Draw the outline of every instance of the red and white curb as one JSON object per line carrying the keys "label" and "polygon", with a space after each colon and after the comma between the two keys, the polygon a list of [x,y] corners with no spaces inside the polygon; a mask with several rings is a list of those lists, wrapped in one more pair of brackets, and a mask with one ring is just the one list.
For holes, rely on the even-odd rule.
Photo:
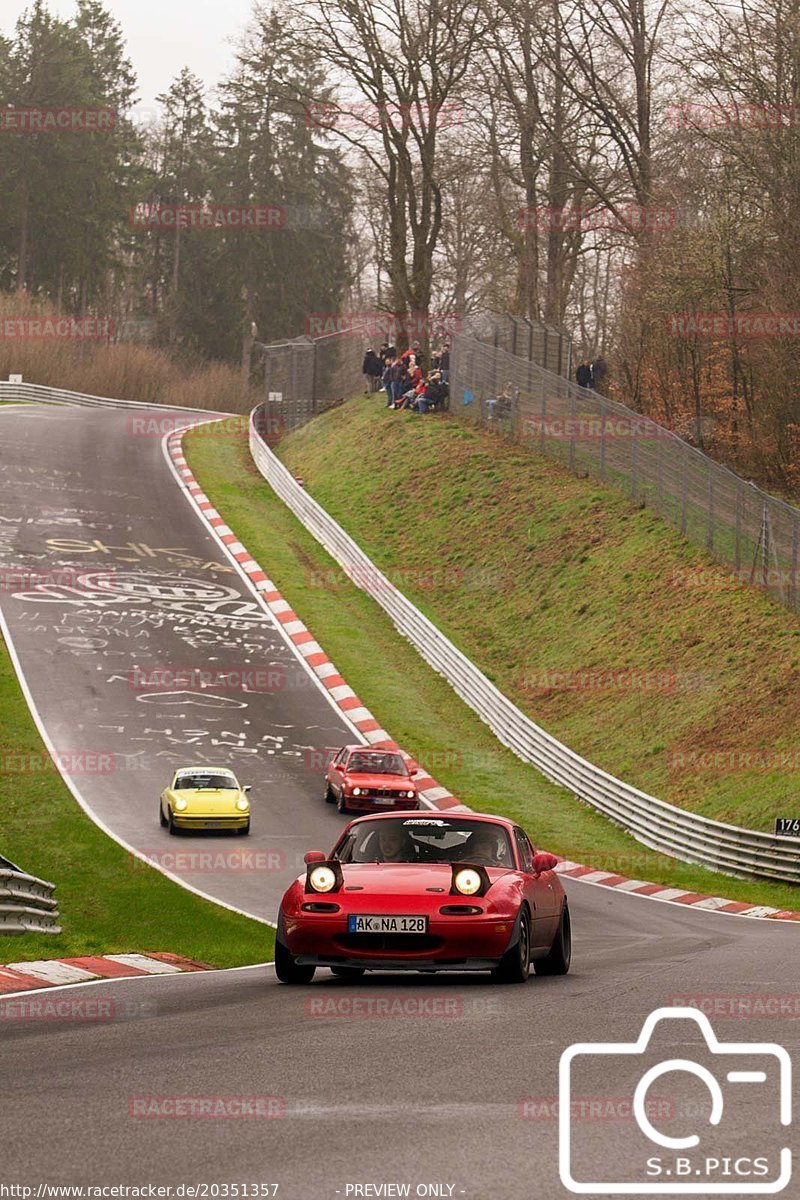
{"label": "red and white curb", "polygon": [[422,769],[399,747],[348,685],[317,641],[258,563],[252,557],[214,507],[194,477],[183,454],[181,443],[185,430],[179,430],[170,435],[167,441],[170,456],[183,485],[197,510],[212,529],[234,563],[245,575],[298,654],[303,658],[327,692],[332,702],[370,745],[401,752],[408,763],[421,798],[432,808],[465,810],[465,806]]}
{"label": "red and white curb", "polygon": [[[203,491],[189,467],[182,449],[182,439],[187,430],[176,430],[166,438],[168,452],[183,487],[198,513],[211,528],[240,572],[247,578],[295,648],[315,674],[340,710],[370,744],[402,753],[410,766],[422,800],[432,809],[468,811],[467,807],[421,768],[394,741],[347,684],[325,652],[274,584],[228,526]],[[695,907],[702,910],[763,919],[800,921],[800,913],[762,905],[753,905],[637,880],[563,860],[555,867],[558,873],[585,883],[616,889],[663,902]]]}
{"label": "red and white curb", "polygon": [[11,963],[0,967],[0,995],[104,979],[130,978],[149,975],[163,975],[210,970],[208,966],[182,956],[168,953],[155,953],[147,955],[135,953],[125,953],[100,956],[86,956],[73,958]]}

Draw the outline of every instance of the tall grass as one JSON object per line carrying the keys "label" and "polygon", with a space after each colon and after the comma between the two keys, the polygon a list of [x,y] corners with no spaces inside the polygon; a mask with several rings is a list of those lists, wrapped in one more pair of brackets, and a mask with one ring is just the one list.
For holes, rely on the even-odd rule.
{"label": "tall grass", "polygon": [[[0,335],[0,379],[7,379],[10,374],[21,374],[25,381],[100,396],[162,404],[174,407],[190,407],[242,413],[249,410],[262,399],[254,387],[243,387],[239,369],[220,362],[195,364],[180,360],[161,349],[138,343],[43,339],[7,336],[3,331]],[[58,315],[51,304],[23,294],[0,294],[0,319]]]}

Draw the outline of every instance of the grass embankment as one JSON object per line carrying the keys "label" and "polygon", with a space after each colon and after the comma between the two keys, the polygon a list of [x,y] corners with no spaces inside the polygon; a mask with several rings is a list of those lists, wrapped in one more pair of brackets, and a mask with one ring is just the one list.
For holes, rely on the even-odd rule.
{"label": "grass embankment", "polygon": [[124,952],[174,952],[219,967],[249,964],[270,959],[274,946],[273,929],[198,898],[125,852],[84,814],[49,761],[22,694],[4,644],[0,638],[0,762],[9,755],[26,762],[28,769],[5,776],[0,791],[0,852],[25,871],[55,883],[63,933],[59,935],[25,935],[21,937],[0,937],[0,962]]}
{"label": "grass embankment", "polygon": [[[647,621],[647,603],[666,565],[661,524],[587,485],[451,422],[382,412],[373,399],[351,402],[288,438],[282,451],[287,460],[378,561],[387,566],[397,582],[507,689],[524,670],[562,661],[547,642],[557,627],[562,658],[573,666],[589,666],[592,628],[605,665],[643,659],[647,631],[657,642],[662,634]],[[274,494],[252,465],[245,440],[189,434],[184,440],[190,464],[212,502],[318,638],[349,683],[382,724],[444,784],[473,808],[508,814],[526,825],[539,845],[602,868],[679,887],[784,907],[797,907],[800,897],[792,886],[734,880],[648,852],[625,833],[503,749],[481,721],[395,630],[385,612],[350,582]],[[596,721],[627,723],[627,767],[659,756],[648,694],[633,696],[623,692],[592,701]],[[753,626],[779,630],[789,619],[747,598]],[[614,587],[618,574],[624,574],[639,611],[618,612]],[[681,649],[680,592],[670,591],[675,655]],[[543,715],[517,687],[515,694],[553,729],[557,725],[551,705]],[[652,566],[633,585],[638,560],[648,552]],[[673,724],[684,694],[657,698],[670,704]],[[563,581],[564,561],[574,563],[579,578]],[[709,702],[708,689],[689,693],[690,702]],[[562,718],[570,718],[571,694],[557,706]],[[623,741],[615,727],[608,734],[614,746]],[[709,653],[707,669],[725,670]],[[494,563],[501,577],[481,576]],[[698,615],[694,622],[700,639],[705,627]],[[650,753],[636,750],[642,739]]]}

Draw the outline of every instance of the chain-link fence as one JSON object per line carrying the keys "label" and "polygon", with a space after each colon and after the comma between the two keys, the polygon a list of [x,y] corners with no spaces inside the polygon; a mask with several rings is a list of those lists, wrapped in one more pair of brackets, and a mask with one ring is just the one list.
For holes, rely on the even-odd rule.
{"label": "chain-link fence", "polygon": [[276,431],[296,428],[339,401],[363,389],[364,381],[361,369],[364,353],[360,339],[344,332],[315,338],[304,336],[274,344],[260,344],[256,345],[255,370],[263,370],[265,402],[268,426]]}
{"label": "chain-link fence", "polygon": [[538,364],[545,369],[569,379],[572,373],[573,351],[571,338],[564,332],[532,319],[505,313],[493,312],[472,316],[465,321],[464,332],[470,336]]}
{"label": "chain-link fence", "polygon": [[[646,503],[732,571],[731,583],[753,583],[796,611],[800,605],[797,582],[800,576],[800,511],[742,479],[654,421],[508,351],[461,334],[453,338],[451,365],[451,412],[459,419],[480,423],[540,452],[558,459],[576,473],[591,475],[623,487],[635,500]],[[689,569],[673,580],[676,587],[703,583],[704,576],[695,569]]]}

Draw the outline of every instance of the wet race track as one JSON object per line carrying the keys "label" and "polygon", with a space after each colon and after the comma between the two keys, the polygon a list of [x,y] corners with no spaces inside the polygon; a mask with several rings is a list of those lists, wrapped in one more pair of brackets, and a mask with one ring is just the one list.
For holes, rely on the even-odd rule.
{"label": "wet race track", "polygon": [[[3,1175],[39,1183],[279,1185],[277,1196],[292,1200],[410,1194],[511,1200],[568,1195],[558,1176],[559,1056],[572,1042],[632,1042],[649,1013],[682,998],[800,994],[798,927],[704,912],[567,881],[576,937],[572,974],[505,988],[470,977],[369,976],[364,984],[346,984],[322,970],[309,988],[278,986],[270,967],[93,985],[47,996],[101,998],[107,1005],[95,1020],[30,1021],[11,999],[0,1003],[0,1079],[13,1102],[4,1111]],[[321,800],[324,748],[356,739],[186,501],[155,437],[136,436],[127,412],[31,408],[0,412],[0,568],[30,573],[28,583],[0,594],[3,617],[46,735],[82,801],[118,838],[151,855],[189,854],[185,862],[161,859],[200,890],[268,920],[306,848],[329,848],[344,819]],[[646,1143],[620,1101],[632,1087],[632,1058],[586,1055],[574,1063],[573,1171],[591,1196],[616,1179],[694,1179],[700,1157],[751,1163],[749,1181],[778,1178],[781,1147],[796,1146],[796,1132],[779,1124],[780,1061],[745,1055],[737,1069],[765,1069],[762,1083],[725,1082],[724,1119],[712,1129],[710,1092],[697,1076],[664,1075],[650,1089],[653,1123],[671,1138],[702,1135],[697,1152]],[[174,766],[196,762],[231,766],[253,789],[253,830],[249,840],[221,836],[173,840],[158,824],[157,799]],[[155,1114],[150,1097],[261,1097],[261,1117],[211,1120]],[[747,1019],[715,1018],[714,1030],[723,1041],[780,1043],[797,1058],[799,1022],[760,1011]],[[152,687],[155,670],[236,672],[256,668],[267,676],[260,689]],[[656,1030],[653,1062],[684,1057],[715,1067],[696,1023],[667,1021]],[[194,854],[258,853],[248,869],[205,869]],[[733,1182],[722,1165],[708,1173],[718,1184]],[[390,1185],[410,1191],[352,1190]],[[716,1194],[697,1181],[694,1195]]]}

